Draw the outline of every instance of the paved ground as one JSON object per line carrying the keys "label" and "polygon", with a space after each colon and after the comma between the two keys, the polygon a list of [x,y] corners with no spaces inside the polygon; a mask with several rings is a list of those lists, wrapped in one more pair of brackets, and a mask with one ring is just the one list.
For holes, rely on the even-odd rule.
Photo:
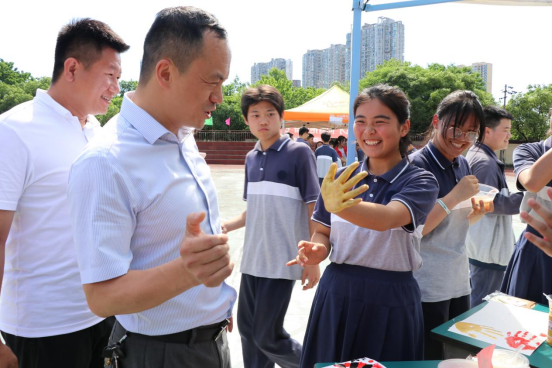
{"label": "paved ground", "polygon": [[[244,170],[243,166],[233,166],[211,165],[212,175],[218,192],[220,212],[222,219],[229,219],[246,210],[246,203],[242,200],[243,192]],[[308,319],[310,308],[314,295],[314,290],[302,291],[299,282],[295,286],[285,322],[285,327],[292,337],[302,343]],[[236,265],[235,270],[227,282],[239,291],[240,278],[239,267],[243,250],[244,228],[229,234],[229,242],[232,258]],[[228,335],[231,352],[233,368],[243,368],[243,362],[240,338],[236,326],[234,332]],[[519,216],[514,216],[514,230],[517,238],[525,226],[519,220]],[[515,191],[514,177],[511,173],[506,177],[511,191]],[[328,264],[322,264],[322,270]]]}

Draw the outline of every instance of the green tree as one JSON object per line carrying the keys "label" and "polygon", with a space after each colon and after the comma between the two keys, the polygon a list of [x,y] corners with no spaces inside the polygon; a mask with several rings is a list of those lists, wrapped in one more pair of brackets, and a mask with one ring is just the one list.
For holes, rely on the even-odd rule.
{"label": "green tree", "polygon": [[36,94],[37,88],[48,89],[50,82],[50,78],[46,77],[37,79],[33,78],[30,73],[19,71],[14,67],[14,63],[10,62],[6,62],[2,59],[0,59],[0,114],[19,104],[32,99]]}
{"label": "green tree", "polygon": [[17,68],[14,68],[14,62],[7,62],[0,58],[0,82],[11,85],[14,85],[32,80],[31,74],[22,71],[18,71]]}
{"label": "green tree", "polygon": [[[216,110],[212,112],[213,121],[213,125],[204,127],[204,129],[215,130],[245,130],[247,127],[241,113],[241,96],[243,92],[247,87],[247,84],[240,81],[238,76],[235,76],[234,80],[230,83],[222,86],[223,94],[223,100],[222,104],[217,106]],[[230,126],[227,126],[225,122],[230,117]]]}
{"label": "green tree", "polygon": [[525,142],[538,141],[544,139],[549,128],[549,111],[552,106],[552,84],[550,85],[529,85],[527,93],[519,93],[513,96],[508,102],[507,109],[514,117],[512,124],[512,138],[516,140],[527,141]]}
{"label": "green tree", "polygon": [[117,95],[112,99],[107,111],[106,114],[100,115],[96,115],[96,117],[102,126],[103,126],[114,116],[119,113],[122,104],[123,98],[122,96]]}
{"label": "green tree", "polygon": [[426,68],[406,62],[401,62],[397,60],[390,60],[379,66],[374,71],[366,73],[365,77],[359,83],[360,89],[382,83],[398,87],[405,92],[411,103],[411,129],[413,133],[423,133],[428,127],[440,101],[448,94],[456,90],[470,90],[477,94],[483,105],[494,105],[495,102],[491,94],[485,91],[484,83],[479,73],[472,73],[469,67],[460,68],[452,65],[448,66],[437,64],[431,64]]}
{"label": "green tree", "polygon": [[137,81],[129,80],[131,81],[120,80],[119,84],[120,90],[119,96],[123,97],[126,92],[135,91],[138,83]]}

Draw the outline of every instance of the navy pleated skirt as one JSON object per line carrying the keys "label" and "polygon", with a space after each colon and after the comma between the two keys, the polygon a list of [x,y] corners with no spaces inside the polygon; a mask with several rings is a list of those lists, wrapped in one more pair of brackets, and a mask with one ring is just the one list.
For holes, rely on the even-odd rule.
{"label": "navy pleated skirt", "polygon": [[518,241],[513,255],[507,267],[503,281],[501,291],[510,295],[530,300],[546,305],[548,305],[548,301],[542,293],[552,294],[552,258],[546,255],[545,253],[524,237],[525,232],[529,232],[542,237],[537,231],[530,226],[527,226],[526,230],[522,233]]}
{"label": "navy pleated skirt", "polygon": [[312,305],[303,346],[301,368],[312,368],[316,362],[341,362],[364,357],[368,357],[380,361],[403,361],[423,359],[423,319],[420,289],[411,272],[398,272],[373,269],[366,267],[332,263],[326,269],[321,279]]}

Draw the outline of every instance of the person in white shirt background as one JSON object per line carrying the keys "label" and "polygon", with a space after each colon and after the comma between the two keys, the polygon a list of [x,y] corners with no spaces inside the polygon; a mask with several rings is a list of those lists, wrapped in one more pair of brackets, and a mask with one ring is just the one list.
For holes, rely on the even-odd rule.
{"label": "person in white shirt background", "polygon": [[111,99],[120,92],[118,81],[121,75],[121,54],[130,48],[106,23],[90,19],[82,19],[71,22],[62,28],[57,37],[52,83],[48,91],[38,90],[33,100],[23,103],[0,115],[0,281],[3,277],[0,301],[0,330],[7,345],[0,343],[0,367],[59,367],[103,367],[102,350],[107,343],[114,319],[98,317],[90,311],[82,288],[74,245],[67,195],[68,176],[71,165],[100,127],[93,114],[106,114]]}

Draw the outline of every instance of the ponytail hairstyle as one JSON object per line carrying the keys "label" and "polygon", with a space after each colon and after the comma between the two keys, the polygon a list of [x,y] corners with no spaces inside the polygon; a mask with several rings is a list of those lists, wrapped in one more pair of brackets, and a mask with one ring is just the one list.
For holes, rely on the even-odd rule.
{"label": "ponytail hairstyle", "polygon": [[[410,103],[403,91],[395,87],[383,84],[380,84],[367,88],[360,92],[354,102],[353,110],[355,115],[358,108],[361,104],[377,99],[389,108],[396,116],[400,125],[404,125],[410,116]],[[407,155],[408,148],[411,143],[409,131],[405,136],[400,138],[398,149],[402,157],[408,156]]]}

